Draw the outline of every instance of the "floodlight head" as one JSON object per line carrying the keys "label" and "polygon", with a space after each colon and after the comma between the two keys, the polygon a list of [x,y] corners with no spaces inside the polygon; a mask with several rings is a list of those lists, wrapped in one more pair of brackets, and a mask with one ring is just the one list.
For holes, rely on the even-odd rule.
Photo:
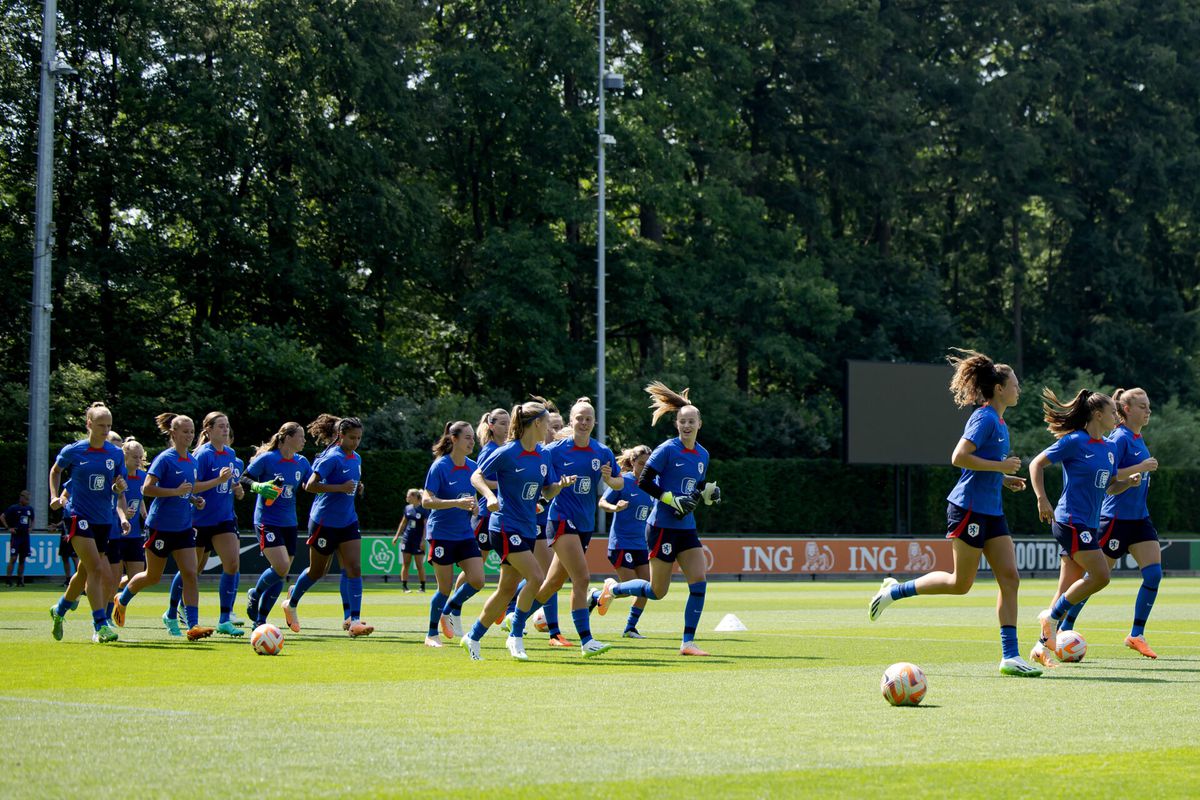
{"label": "floodlight head", "polygon": [[75,75],[79,72],[62,58],[58,56],[50,65],[49,70],[51,75],[55,77],[61,77]]}
{"label": "floodlight head", "polygon": [[603,79],[603,85],[606,90],[615,91],[623,89],[625,85],[623,75],[618,73],[606,73]]}
{"label": "floodlight head", "polygon": [[603,134],[600,136],[600,140],[603,145],[616,145],[616,138],[609,134]]}

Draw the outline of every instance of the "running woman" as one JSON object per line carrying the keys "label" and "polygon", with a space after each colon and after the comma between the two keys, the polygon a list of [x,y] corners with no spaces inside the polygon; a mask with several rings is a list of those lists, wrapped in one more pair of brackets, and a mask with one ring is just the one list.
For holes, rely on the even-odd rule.
{"label": "running woman", "polygon": [[[476,462],[480,463],[485,459],[498,447],[507,441],[511,418],[508,411],[502,408],[496,408],[483,415],[475,432],[480,449]],[[480,549],[485,558],[487,553],[491,551],[488,529],[490,513],[485,503],[477,502],[477,514],[474,531]],[[455,585],[456,592],[466,581],[465,575],[460,574]],[[494,481],[488,484],[495,492],[496,486]]]}
{"label": "running woman", "polygon": [[1002,674],[1023,677],[1039,677],[1043,672],[1021,658],[1017,635],[1019,575],[1016,565],[1015,549],[1002,508],[1002,489],[1018,492],[1026,489],[1025,479],[1013,475],[1022,465],[1019,457],[1011,454],[1010,435],[1003,416],[1007,409],[1017,404],[1021,393],[1018,379],[1010,365],[994,363],[988,356],[969,350],[959,350],[947,358],[955,370],[949,387],[958,408],[976,406],[953,452],[950,462],[963,471],[947,499],[947,537],[953,541],[953,572],[935,571],[903,583],[888,576],[869,604],[869,617],[874,622],[892,602],[917,595],[965,595],[973,586],[982,554],[986,556],[999,586],[997,605],[1002,653],[999,670]]}
{"label": "running woman", "polygon": [[[197,446],[192,453],[197,465],[197,480],[206,486],[223,474],[230,476],[199,493],[205,504],[194,513],[193,520],[196,536],[196,554],[198,569],[202,572],[210,551],[217,553],[222,565],[222,573],[219,580],[219,620],[214,632],[239,638],[244,632],[236,627],[231,619],[240,576],[240,554],[234,503],[237,480],[240,474],[235,453],[230,445],[231,431],[227,415],[218,410],[205,415]],[[182,597],[183,582],[182,573],[177,573],[172,582],[167,612],[164,616],[164,622],[173,635],[178,635],[177,609]]]}
{"label": "running woman", "polygon": [[550,455],[554,471],[560,476],[574,475],[576,479],[570,491],[558,493],[551,503],[548,522],[554,556],[544,581],[535,598],[539,606],[554,598],[569,576],[572,584],[571,600],[572,616],[584,657],[590,657],[610,649],[611,645],[592,639],[589,620],[590,574],[586,559],[586,552],[595,528],[596,508],[601,481],[611,490],[619,491],[625,486],[615,456],[609,448],[590,436],[595,426],[595,410],[588,397],[576,399],[570,411],[570,435],[546,446],[545,451]]}
{"label": "running woman", "polygon": [[[649,446],[639,444],[622,452],[617,461],[625,484],[620,490],[608,489],[598,504],[601,509],[612,514],[608,545],[608,560],[616,570],[619,581],[650,580],[649,551],[646,538],[646,526],[654,501],[637,484],[651,453]],[[637,597],[632,606],[622,635],[626,638],[644,639],[637,629],[637,624],[648,601],[646,597]]]}
{"label": "running woman", "polygon": [[[430,511],[422,506],[421,491],[414,488],[406,492],[406,505],[401,522],[392,540],[393,545],[400,541],[400,547],[402,588],[405,593],[411,593],[408,584],[410,562],[414,564],[419,577],[420,592],[426,592],[426,582],[424,565],[425,555],[424,551],[426,526]],[[472,434],[472,448],[474,439]]]}
{"label": "running woman", "polygon": [[[1119,389],[1112,395],[1121,423],[1107,439],[1115,447],[1117,479],[1124,479],[1141,472],[1141,484],[1118,495],[1109,495],[1104,498],[1100,516],[1101,547],[1111,566],[1126,554],[1131,555],[1139,566],[1143,579],[1135,601],[1133,625],[1124,645],[1151,659],[1158,657],[1145,641],[1144,630],[1162,579],[1161,550],[1156,530],[1150,517],[1147,502],[1150,474],[1157,470],[1158,462],[1150,453],[1140,433],[1152,415],[1147,393],[1141,388],[1128,389]],[[1059,594],[1079,577],[1078,568],[1073,562],[1063,562],[1072,569],[1060,574]],[[1086,600],[1070,608],[1059,629],[1069,631]]]}
{"label": "running woman", "polygon": [[[95,402],[87,409],[85,417],[88,437],[65,447],[60,451],[49,473],[49,495],[65,502],[63,523],[78,560],[78,567],[62,597],[50,610],[53,638],[61,641],[65,614],[78,606],[78,598],[86,589],[93,616],[93,642],[105,643],[117,640],[118,634],[108,617],[105,593],[107,565],[104,554],[110,532],[115,520],[122,531],[128,529],[123,494],[127,487],[124,477],[124,458],[120,449],[106,439],[112,424],[112,414],[103,403]],[[64,498],[60,485],[64,471],[69,472],[70,491]],[[114,515],[114,494],[118,497]]]}
{"label": "running woman", "polygon": [[[478,465],[468,456],[474,449],[475,435],[467,421],[446,422],[443,434],[432,447],[434,460],[428,471],[420,501],[429,511],[428,530],[430,560],[433,564],[437,588],[431,600],[426,646],[439,648],[443,645],[438,636],[439,625],[446,639],[462,637],[461,606],[483,587],[484,579],[482,556],[471,523],[471,516],[476,510],[476,495],[470,480]],[[465,583],[454,589],[453,566],[460,566]]]}
{"label": "running woman", "polygon": [[[549,456],[539,444],[545,437],[549,414],[542,398],[512,408],[508,441],[495,449],[481,462],[471,478],[472,485],[485,499],[490,509],[489,530],[490,543],[502,560],[497,588],[487,600],[472,630],[463,637],[461,643],[473,660],[482,660],[480,642],[491,622],[501,617],[509,599],[523,577],[527,585],[519,594],[515,619],[505,646],[515,660],[528,660],[523,643],[524,626],[534,609],[535,597],[545,578],[544,571],[532,553],[536,536],[536,509],[539,493],[552,500],[562,489],[574,484],[575,476],[557,477]],[[488,482],[494,482],[499,487],[494,491]]]}
{"label": "running woman", "polygon": [[33,516],[33,512],[30,503],[30,494],[26,489],[19,493],[18,503],[10,506],[0,515],[0,527],[7,529],[10,534],[10,553],[7,566],[6,579],[7,586],[12,587],[12,574],[14,565],[18,565],[17,576],[17,587],[24,587],[24,575],[26,559],[32,556],[30,533]]}
{"label": "running woman", "polygon": [[304,427],[296,422],[285,422],[268,441],[258,447],[242,477],[243,486],[257,496],[254,512],[253,522],[260,549],[270,566],[260,574],[254,587],[247,591],[246,617],[254,627],[265,623],[284,586],[295,556],[298,528],[296,501],[300,489],[310,478],[312,471],[309,461],[300,453],[306,442]]}
{"label": "running woman", "polygon": [[371,634],[375,629],[360,620],[362,593],[360,534],[354,497],[362,491],[362,457],[356,452],[363,435],[363,424],[356,418],[340,418],[323,413],[307,427],[309,434],[325,448],[314,464],[304,489],[317,495],[310,510],[309,531],[310,565],[298,577],[283,604],[285,618],[291,631],[300,632],[300,625],[296,607],[311,586],[327,574],[333,555],[337,551],[343,574],[343,603],[348,615],[343,627],[354,638]]}
{"label": "running woman", "polygon": [[620,583],[608,578],[597,600],[599,614],[606,614],[613,597],[634,596],[656,600],[664,598],[670,589],[671,576],[676,560],[688,583],[689,595],[685,604],[683,633],[680,654],[686,656],[709,656],[695,644],[694,637],[703,609],[706,592],[706,565],[702,545],[697,534],[693,510],[700,501],[710,505],[721,502],[720,490],[716,483],[707,480],[708,451],[696,441],[702,424],[700,410],[689,400],[689,390],[678,393],[656,380],[645,388],[652,399],[652,425],[665,415],[673,412],[678,436],[663,442],[651,453],[637,486],[655,500],[647,529],[651,563],[651,580],[637,579]]}
{"label": "running woman", "polygon": [[[198,463],[188,450],[195,439],[195,424],[190,417],[167,412],[154,418],[160,431],[166,435],[168,445],[152,462],[142,489],[143,497],[153,498],[145,524],[149,534],[145,543],[146,567],[132,578],[114,600],[114,619],[119,626],[124,626],[128,607],[138,592],[159,582],[169,556],[173,555],[182,579],[188,641],[194,641],[211,636],[214,628],[199,625],[198,565],[193,524],[193,510],[203,510],[206,502],[201,493],[231,478],[232,468],[227,466],[211,479],[202,482],[197,479]],[[171,636],[178,635],[178,621],[164,613],[162,619]]]}
{"label": "running woman", "polygon": [[[1063,404],[1049,388],[1043,390],[1044,419],[1057,441],[1037,456],[1030,465],[1030,478],[1037,500],[1040,520],[1052,522],[1053,535],[1060,547],[1061,570],[1071,570],[1072,563],[1084,572],[1059,595],[1053,605],[1038,615],[1042,633],[1030,657],[1047,668],[1055,666],[1052,657],[1058,624],[1070,608],[1107,586],[1110,580],[1110,565],[1100,548],[1099,518],[1105,496],[1118,494],[1141,484],[1142,474],[1136,471],[1124,479],[1117,477],[1115,445],[1101,437],[1117,425],[1116,405],[1107,395],[1082,389],[1069,404]],[[1045,492],[1044,473],[1046,465],[1062,464],[1064,486],[1057,506],[1052,508]]]}
{"label": "running woman", "polygon": [[133,436],[125,438],[121,446],[124,457],[123,461],[127,488],[124,493],[130,530],[119,535],[115,529],[109,538],[106,555],[115,580],[109,582],[115,591],[123,589],[128,580],[144,569],[145,563],[143,531],[147,510],[143,501],[142,490],[147,474],[146,469],[148,465],[144,448]]}

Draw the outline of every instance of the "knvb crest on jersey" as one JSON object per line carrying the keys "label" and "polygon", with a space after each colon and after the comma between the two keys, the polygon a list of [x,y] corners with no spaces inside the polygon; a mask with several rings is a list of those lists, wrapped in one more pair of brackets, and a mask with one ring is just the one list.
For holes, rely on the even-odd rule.
{"label": "knvb crest on jersey", "polygon": [[113,459],[107,459],[105,462],[106,469],[112,471],[115,467],[115,463]]}
{"label": "knvb crest on jersey", "polygon": [[697,466],[699,474],[703,475],[705,470],[705,466],[707,466],[702,462],[697,465]]}
{"label": "knvb crest on jersey", "polygon": [[600,459],[592,459],[591,466],[592,471],[599,471],[601,467]]}

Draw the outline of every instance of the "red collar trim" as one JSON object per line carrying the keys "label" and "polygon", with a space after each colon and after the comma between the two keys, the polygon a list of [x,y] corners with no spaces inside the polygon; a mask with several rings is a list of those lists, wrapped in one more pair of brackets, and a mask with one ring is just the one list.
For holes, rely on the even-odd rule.
{"label": "red collar trim", "polygon": [[589,442],[589,445],[582,447],[572,444],[572,447],[570,448],[570,452],[595,452],[591,447]]}
{"label": "red collar trim", "polygon": [[297,463],[297,462],[294,456],[290,458],[281,458],[281,463]]}
{"label": "red collar trim", "polygon": [[139,481],[143,478],[135,473],[127,475],[127,480]]}
{"label": "red collar trim", "polygon": [[683,447],[682,452],[691,454],[698,455],[698,450],[694,448],[689,448]]}
{"label": "red collar trim", "polygon": [[354,460],[358,458],[356,451],[347,452],[343,451],[344,457],[350,460]]}
{"label": "red collar trim", "polygon": [[540,452],[536,449],[529,451],[522,450],[519,457],[534,456],[541,456]]}
{"label": "red collar trim", "polygon": [[1007,424],[1003,417],[998,417],[999,424],[1007,426]]}
{"label": "red collar trim", "polygon": [[98,448],[94,448],[89,445],[86,451],[90,453],[95,452],[104,452],[106,447],[102,446]]}
{"label": "red collar trim", "polygon": [[470,470],[470,466],[465,464],[461,466],[453,466],[452,471],[466,470]]}
{"label": "red collar trim", "polygon": [[1105,440],[1101,438],[1089,438],[1088,442],[1089,444],[1098,443],[1105,443]]}

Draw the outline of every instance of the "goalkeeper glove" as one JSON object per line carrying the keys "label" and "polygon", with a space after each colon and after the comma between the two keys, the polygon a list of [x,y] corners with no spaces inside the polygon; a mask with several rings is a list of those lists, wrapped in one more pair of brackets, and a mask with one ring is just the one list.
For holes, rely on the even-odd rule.
{"label": "goalkeeper glove", "polygon": [[721,493],[717,484],[709,482],[705,485],[704,489],[699,492],[699,497],[704,500],[705,505],[712,505],[721,503]]}
{"label": "goalkeeper glove", "polygon": [[250,490],[264,498],[265,501],[272,502],[279,497],[282,491],[282,487],[281,483],[271,482],[251,482],[250,486]]}
{"label": "goalkeeper glove", "polygon": [[671,507],[676,517],[682,519],[689,515],[697,505],[697,501],[692,495],[676,496],[670,492],[663,492],[660,497],[660,501]]}

